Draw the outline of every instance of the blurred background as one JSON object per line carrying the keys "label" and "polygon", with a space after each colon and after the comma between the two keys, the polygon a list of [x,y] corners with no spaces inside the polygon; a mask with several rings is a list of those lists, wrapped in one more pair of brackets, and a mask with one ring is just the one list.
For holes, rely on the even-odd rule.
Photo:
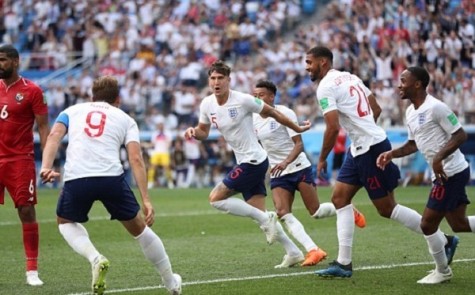
{"label": "blurred background", "polygon": [[[231,79],[233,89],[251,93],[254,83],[261,79],[270,79],[279,87],[277,102],[294,109],[300,121],[311,120],[315,127],[303,135],[306,151],[313,162],[317,160],[321,144],[323,125],[322,115],[316,103],[315,88],[305,72],[305,51],[320,43],[333,49],[335,68],[352,72],[360,77],[375,94],[383,110],[378,124],[385,128],[393,145],[403,144],[407,136],[404,121],[405,104],[399,99],[397,90],[399,75],[407,66],[418,65],[426,67],[431,75],[430,93],[448,104],[458,116],[470,136],[462,149],[472,166],[472,183],[475,183],[475,2],[471,0],[367,0],[302,1],[212,0],[119,0],[115,1],[81,0],[58,1],[50,0],[2,0],[0,4],[0,41],[14,44],[21,52],[21,74],[37,82],[43,89],[48,102],[51,125],[60,111],[71,105],[89,100],[92,81],[100,75],[114,75],[121,83],[122,109],[137,120],[149,171],[149,187],[205,187],[215,185],[234,164],[233,154],[215,130],[205,142],[187,141],[182,138],[185,127],[196,125],[199,103],[209,93],[206,70],[217,58],[226,61],[233,69]],[[426,185],[430,183],[429,170],[419,153],[396,161],[403,171],[402,184]],[[57,156],[56,168],[61,169],[64,159],[64,151]],[[334,173],[330,173],[319,185],[331,185]],[[124,168],[129,169],[124,151]],[[37,145],[37,161],[42,159]],[[52,186],[62,186],[60,181]]]}

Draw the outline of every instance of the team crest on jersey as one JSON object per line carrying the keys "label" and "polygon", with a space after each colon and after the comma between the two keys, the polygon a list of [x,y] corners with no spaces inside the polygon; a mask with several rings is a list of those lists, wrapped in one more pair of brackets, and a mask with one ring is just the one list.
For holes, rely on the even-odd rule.
{"label": "team crest on jersey", "polygon": [[277,129],[278,126],[276,121],[271,121],[270,124],[270,130],[274,130]]}
{"label": "team crest on jersey", "polygon": [[419,125],[423,125],[426,121],[426,114],[424,113],[420,113],[418,119]]}
{"label": "team crest on jersey", "polygon": [[237,108],[233,107],[231,108],[229,108],[228,111],[229,117],[233,119],[237,117],[238,115],[238,113]]}
{"label": "team crest on jersey", "polygon": [[24,95],[21,93],[17,93],[15,97],[15,99],[17,102],[21,102],[24,98]]}

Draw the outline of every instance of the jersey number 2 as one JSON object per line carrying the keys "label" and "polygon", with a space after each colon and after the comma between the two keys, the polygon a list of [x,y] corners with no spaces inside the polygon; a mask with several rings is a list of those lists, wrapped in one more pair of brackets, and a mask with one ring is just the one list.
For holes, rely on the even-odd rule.
{"label": "jersey number 2", "polygon": [[350,95],[354,97],[355,91],[358,97],[357,111],[360,118],[368,115],[372,112],[369,106],[369,102],[364,91],[363,91],[359,85],[357,86],[351,86],[350,89]]}
{"label": "jersey number 2", "polygon": [[98,111],[92,111],[87,114],[86,121],[87,126],[83,129],[89,137],[99,137],[103,134],[106,121],[106,114],[102,112]]}

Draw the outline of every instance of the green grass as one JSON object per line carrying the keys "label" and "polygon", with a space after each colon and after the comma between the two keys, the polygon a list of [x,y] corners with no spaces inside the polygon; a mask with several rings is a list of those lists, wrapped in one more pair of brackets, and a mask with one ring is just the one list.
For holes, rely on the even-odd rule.
{"label": "green grass", "polygon": [[[294,213],[301,221],[317,244],[329,253],[329,259],[316,267],[281,269],[275,270],[273,266],[280,263],[285,251],[278,243],[268,247],[264,235],[257,225],[249,219],[222,214],[208,204],[207,197],[209,189],[201,190],[153,190],[151,194],[157,214],[153,229],[163,240],[175,271],[181,274],[184,282],[183,293],[190,294],[343,294],[473,294],[475,255],[474,250],[475,234],[460,234],[461,240],[452,267],[455,276],[450,283],[434,286],[421,286],[415,283],[433,268],[424,238],[409,231],[396,222],[379,217],[363,190],[355,197],[354,202],[366,216],[368,225],[363,229],[356,229],[353,252],[354,273],[351,279],[322,279],[314,275],[312,271],[326,266],[337,255],[336,218],[316,220],[309,217],[300,199],[296,198]],[[0,264],[2,272],[0,276],[0,294],[88,294],[90,287],[90,266],[88,262],[70,249],[59,233],[55,221],[55,208],[58,190],[40,190],[37,213],[40,224],[40,275],[45,284],[41,287],[30,287],[25,284],[23,251],[21,237],[21,226],[8,194],[5,199],[6,203],[0,210]],[[107,221],[107,213],[100,204],[96,204],[90,214],[91,221],[85,225],[98,250],[111,261],[111,268],[107,277],[108,294],[167,294],[163,288],[158,288],[160,280],[153,268],[144,258],[138,245],[118,222]],[[397,198],[400,203],[422,212],[427,198],[428,187],[412,187],[397,189]],[[321,202],[329,200],[330,188],[318,188]],[[441,227],[446,233],[451,233],[445,221]],[[469,205],[468,214],[475,215],[474,207]],[[468,193],[473,197],[475,188],[470,186]],[[268,198],[268,208],[272,208],[271,198]]]}

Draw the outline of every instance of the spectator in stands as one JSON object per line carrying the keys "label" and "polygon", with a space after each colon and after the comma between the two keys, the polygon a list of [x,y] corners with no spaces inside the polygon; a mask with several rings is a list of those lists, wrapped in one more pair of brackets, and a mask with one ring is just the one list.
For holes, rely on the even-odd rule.
{"label": "spectator in stands", "polygon": [[195,108],[197,105],[197,97],[196,88],[192,87],[188,87],[184,85],[176,88],[176,90],[174,93],[174,113],[177,117],[178,121],[178,125],[185,126],[196,124],[197,119],[195,115]]}
{"label": "spectator in stands", "polygon": [[445,38],[443,47],[447,54],[449,59],[450,65],[450,70],[454,72],[455,68],[459,66],[462,49],[463,44],[462,43],[455,30],[451,30],[448,36]]}
{"label": "spectator in stands", "polygon": [[184,149],[187,165],[187,173],[185,181],[185,187],[203,187],[203,163],[201,162],[205,157],[205,153],[203,149],[203,143],[193,138],[188,139],[184,139],[183,143]]}
{"label": "spectator in stands", "polygon": [[163,121],[156,124],[156,130],[152,134],[150,143],[146,146],[150,149],[149,153],[150,159],[150,166],[148,172],[148,187],[150,188],[154,187],[167,186],[172,189],[173,185],[173,181],[170,166],[170,155],[173,139],[173,135],[170,131],[165,129]]}
{"label": "spectator in stands", "polygon": [[178,188],[186,188],[188,187],[186,179],[189,169],[189,164],[185,153],[184,146],[184,141],[182,137],[178,137],[173,140],[173,146],[171,149],[171,162],[170,166],[171,168],[174,181],[174,186]]}

